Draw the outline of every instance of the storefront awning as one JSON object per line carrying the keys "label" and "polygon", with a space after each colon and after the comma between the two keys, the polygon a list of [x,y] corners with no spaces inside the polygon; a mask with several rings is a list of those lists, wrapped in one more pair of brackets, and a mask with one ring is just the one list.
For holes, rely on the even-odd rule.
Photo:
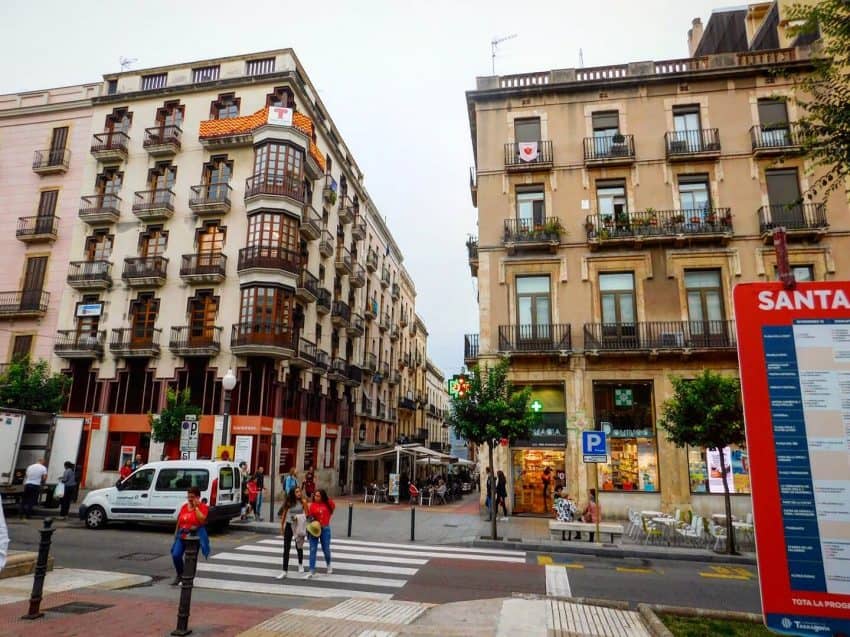
{"label": "storefront awning", "polygon": [[437,457],[445,455],[417,444],[406,444],[355,453],[353,460],[370,461],[378,460],[396,455],[397,451],[403,454],[411,455],[416,457],[423,456]]}

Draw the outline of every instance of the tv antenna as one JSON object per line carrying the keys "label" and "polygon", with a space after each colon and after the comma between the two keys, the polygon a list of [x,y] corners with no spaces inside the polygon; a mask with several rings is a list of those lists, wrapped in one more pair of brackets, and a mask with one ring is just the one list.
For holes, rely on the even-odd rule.
{"label": "tv antenna", "polygon": [[518,37],[518,33],[505,36],[501,37],[495,36],[491,41],[491,60],[492,74],[495,75],[495,61],[497,50],[498,45],[508,40]]}
{"label": "tv antenna", "polygon": [[138,58],[128,58],[121,56],[119,58],[119,62],[122,72],[123,72],[129,69],[130,65],[138,61]]}
{"label": "tv antenna", "polygon": [[581,47],[579,50],[579,68],[583,68],[584,66],[584,62],[583,51]]}

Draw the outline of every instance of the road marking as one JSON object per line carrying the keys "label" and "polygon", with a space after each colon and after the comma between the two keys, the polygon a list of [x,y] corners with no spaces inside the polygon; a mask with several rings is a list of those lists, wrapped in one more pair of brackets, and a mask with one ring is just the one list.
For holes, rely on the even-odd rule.
{"label": "road marking", "polygon": [[749,580],[755,578],[754,574],[745,568],[739,567],[711,566],[709,572],[700,572],[700,577],[719,579]]}
{"label": "road marking", "polygon": [[658,573],[659,572],[651,568],[637,567],[616,567],[617,572],[625,573],[648,574]]}
{"label": "road marking", "polygon": [[[354,545],[348,542],[334,541],[331,546],[340,546],[342,550],[355,551],[364,559],[370,559],[363,554],[376,554],[418,558],[416,557],[451,559],[507,562],[512,563],[526,563],[525,553],[505,555],[467,551],[463,549],[456,549],[452,551],[444,551],[434,546],[435,550],[429,550],[424,547],[405,545],[395,545],[400,547],[390,550],[368,543],[361,545]],[[283,546],[282,540],[263,540],[257,543],[261,546],[254,546],[250,550],[279,552],[280,548],[271,548]],[[246,547],[237,547],[238,551]]]}
{"label": "road marking", "polygon": [[[332,556],[365,561],[372,561],[386,563],[417,565],[423,565],[428,562],[428,558],[416,559],[391,555],[363,555],[359,553],[332,550]],[[282,555],[282,551],[279,547],[247,545],[236,547],[237,551],[253,552],[257,553],[272,554],[278,556]],[[295,548],[291,547],[291,554],[294,554]]]}
{"label": "road marking", "polygon": [[[520,557],[525,557],[526,553],[522,551],[503,550],[459,547],[436,545],[418,544],[387,543],[345,539],[339,539],[335,537],[332,540],[334,545],[343,545],[355,547],[365,547],[369,548],[376,547],[406,550],[429,550],[450,553],[481,554],[495,556]],[[282,536],[275,536],[275,539],[266,539],[258,542],[262,544],[275,544],[282,545],[283,541]]]}
{"label": "road marking", "polygon": [[582,564],[576,563],[565,563],[560,565],[566,567],[564,568],[573,569],[583,569],[586,567]]}
{"label": "road marking", "polygon": [[[331,575],[318,575],[319,581],[343,584],[349,584],[388,588],[402,588],[406,583],[407,579],[398,579],[354,576],[335,573]],[[274,578],[281,572],[276,569],[269,569],[250,567],[236,566],[228,564],[211,564],[202,562],[197,565],[197,570],[201,572],[256,576],[268,578]],[[285,586],[302,578],[304,576],[290,571],[289,576],[281,581],[281,585]],[[334,568],[339,569],[338,565],[334,563]]]}
{"label": "road marking", "polygon": [[[552,555],[538,555],[536,559],[538,565],[549,565],[556,564],[553,559]],[[557,566],[562,567],[569,569],[581,569],[585,568],[584,565],[577,563],[557,563]]]}
{"label": "road marking", "polygon": [[537,565],[549,565],[553,564],[553,558],[549,555],[537,555]]}
{"label": "road marking", "polygon": [[568,575],[566,569],[559,565],[545,565],[546,581],[546,594],[559,597],[571,597],[572,595]]}
{"label": "road marking", "polygon": [[285,585],[248,581],[211,579],[202,577],[194,579],[194,585],[200,588],[245,592],[264,593],[280,595],[285,594],[308,597],[366,598],[384,600],[388,600],[392,598],[392,593],[378,593],[347,589],[301,586],[286,584]]}
{"label": "road marking", "polygon": [[[381,564],[364,564],[338,561],[338,554],[334,553],[332,557],[333,561],[333,568],[340,571],[348,571],[391,574],[394,575],[415,575],[419,569],[405,567],[393,566],[389,566]],[[219,560],[254,563],[269,565],[270,559],[264,555],[255,555],[244,553],[223,552],[216,554],[211,557],[212,560]],[[295,564],[298,562],[292,562],[291,567]]]}

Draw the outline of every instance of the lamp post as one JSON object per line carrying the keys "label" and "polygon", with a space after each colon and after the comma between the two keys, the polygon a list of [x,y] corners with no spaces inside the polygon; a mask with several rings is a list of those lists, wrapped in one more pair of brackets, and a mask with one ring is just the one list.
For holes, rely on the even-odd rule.
{"label": "lamp post", "polygon": [[237,380],[235,375],[231,369],[230,368],[222,379],[222,387],[224,391],[224,407],[221,444],[225,446],[229,445],[229,434],[228,429],[230,412],[231,392],[235,387]]}

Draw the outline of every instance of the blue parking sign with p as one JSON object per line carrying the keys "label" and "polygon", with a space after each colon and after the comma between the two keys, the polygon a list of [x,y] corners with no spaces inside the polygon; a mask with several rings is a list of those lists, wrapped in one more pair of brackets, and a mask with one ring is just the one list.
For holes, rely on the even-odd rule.
{"label": "blue parking sign with p", "polygon": [[582,443],[583,461],[586,463],[607,463],[608,459],[607,454],[607,444],[606,433],[603,431],[584,431],[582,434]]}

